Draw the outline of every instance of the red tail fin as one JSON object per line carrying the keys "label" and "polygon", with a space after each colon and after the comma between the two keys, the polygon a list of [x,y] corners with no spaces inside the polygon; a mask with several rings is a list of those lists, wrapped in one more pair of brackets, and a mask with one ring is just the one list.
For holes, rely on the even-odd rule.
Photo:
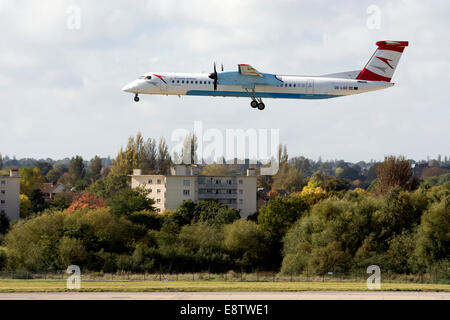
{"label": "red tail fin", "polygon": [[379,81],[383,81],[390,82],[405,47],[409,45],[407,41],[379,41],[375,44],[379,47],[377,49],[369,61],[363,69],[359,74],[356,79],[362,80]]}

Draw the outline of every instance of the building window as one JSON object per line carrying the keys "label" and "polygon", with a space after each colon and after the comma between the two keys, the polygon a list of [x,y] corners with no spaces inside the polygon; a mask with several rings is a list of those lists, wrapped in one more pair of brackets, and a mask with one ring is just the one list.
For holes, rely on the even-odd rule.
{"label": "building window", "polygon": [[5,194],[5,190],[1,190],[1,194]]}
{"label": "building window", "polygon": [[243,195],[241,194],[243,194],[243,190],[241,188],[239,191],[239,194]]}
{"label": "building window", "polygon": [[190,194],[190,190],[183,190],[183,195],[185,196],[189,196]]}
{"label": "building window", "polygon": [[6,183],[5,179],[4,181],[3,179],[1,182],[1,185],[5,185]]}
{"label": "building window", "polygon": [[161,193],[161,189],[157,189],[157,193],[160,194]]}
{"label": "building window", "polygon": [[151,193],[152,193],[152,189],[148,189],[148,192]]}
{"label": "building window", "polygon": [[157,203],[161,203],[161,199],[157,199]]}
{"label": "building window", "polygon": [[149,181],[148,179],[148,184],[152,184],[152,179],[150,179]]}
{"label": "building window", "polygon": [[184,186],[190,186],[190,180],[184,180],[183,183]]}
{"label": "building window", "polygon": [[5,204],[5,200],[0,200],[0,202],[1,204]]}
{"label": "building window", "polygon": [[159,178],[157,181],[157,184],[161,184],[162,182],[161,178],[160,180]]}
{"label": "building window", "polygon": [[243,184],[243,180],[239,180],[239,184]]}
{"label": "building window", "polygon": [[162,211],[160,210],[162,209],[158,208],[155,210],[159,213]]}
{"label": "building window", "polygon": [[243,204],[243,199],[239,199],[239,204],[243,205],[241,204]]}
{"label": "building window", "polygon": [[1,210],[2,215],[3,214],[6,214],[6,211],[5,210]]}

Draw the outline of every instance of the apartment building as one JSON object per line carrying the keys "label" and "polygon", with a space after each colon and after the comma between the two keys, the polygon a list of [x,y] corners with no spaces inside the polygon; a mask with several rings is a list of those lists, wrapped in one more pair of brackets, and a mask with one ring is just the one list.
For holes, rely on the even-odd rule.
{"label": "apartment building", "polygon": [[20,215],[20,178],[18,175],[18,169],[10,169],[10,176],[0,176],[0,213],[6,214],[10,221],[19,219]]}
{"label": "apartment building", "polygon": [[142,187],[149,190],[149,197],[155,201],[155,206],[158,212],[162,212],[166,210],[174,210],[178,208],[182,201],[190,199],[195,202],[203,200],[213,200],[239,210],[242,217],[246,217],[256,212],[257,184],[257,178],[253,169],[249,169],[246,176],[209,176],[199,175],[197,167],[180,165],[171,169],[171,175],[143,175],[140,169],[134,170],[131,180],[131,184],[132,188]]}

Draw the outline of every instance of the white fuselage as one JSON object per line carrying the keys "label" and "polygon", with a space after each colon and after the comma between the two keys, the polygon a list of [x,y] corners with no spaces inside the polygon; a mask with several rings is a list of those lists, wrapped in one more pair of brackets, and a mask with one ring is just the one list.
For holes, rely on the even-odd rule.
{"label": "white fuselage", "polygon": [[177,95],[210,96],[248,97],[269,98],[312,99],[324,99],[361,93],[378,90],[391,87],[394,83],[382,81],[371,81],[352,79],[325,77],[301,76],[277,75],[276,78],[281,81],[279,85],[260,85],[256,84],[253,89],[247,89],[241,84],[222,84],[218,83],[217,90],[214,90],[214,82],[207,73],[147,73],[124,87],[123,91],[139,94]]}

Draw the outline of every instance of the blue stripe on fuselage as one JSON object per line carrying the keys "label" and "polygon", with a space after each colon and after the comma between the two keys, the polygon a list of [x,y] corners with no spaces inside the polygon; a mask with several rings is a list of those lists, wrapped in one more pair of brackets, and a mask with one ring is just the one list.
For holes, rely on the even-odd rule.
{"label": "blue stripe on fuselage", "polygon": [[[255,92],[255,97],[266,98],[276,98],[299,99],[325,99],[338,97],[341,95],[317,94],[311,94],[289,93],[265,92]],[[246,92],[236,91],[224,91],[202,90],[190,90],[186,92],[186,95],[203,96],[212,96],[235,97],[251,97],[251,94]]]}

